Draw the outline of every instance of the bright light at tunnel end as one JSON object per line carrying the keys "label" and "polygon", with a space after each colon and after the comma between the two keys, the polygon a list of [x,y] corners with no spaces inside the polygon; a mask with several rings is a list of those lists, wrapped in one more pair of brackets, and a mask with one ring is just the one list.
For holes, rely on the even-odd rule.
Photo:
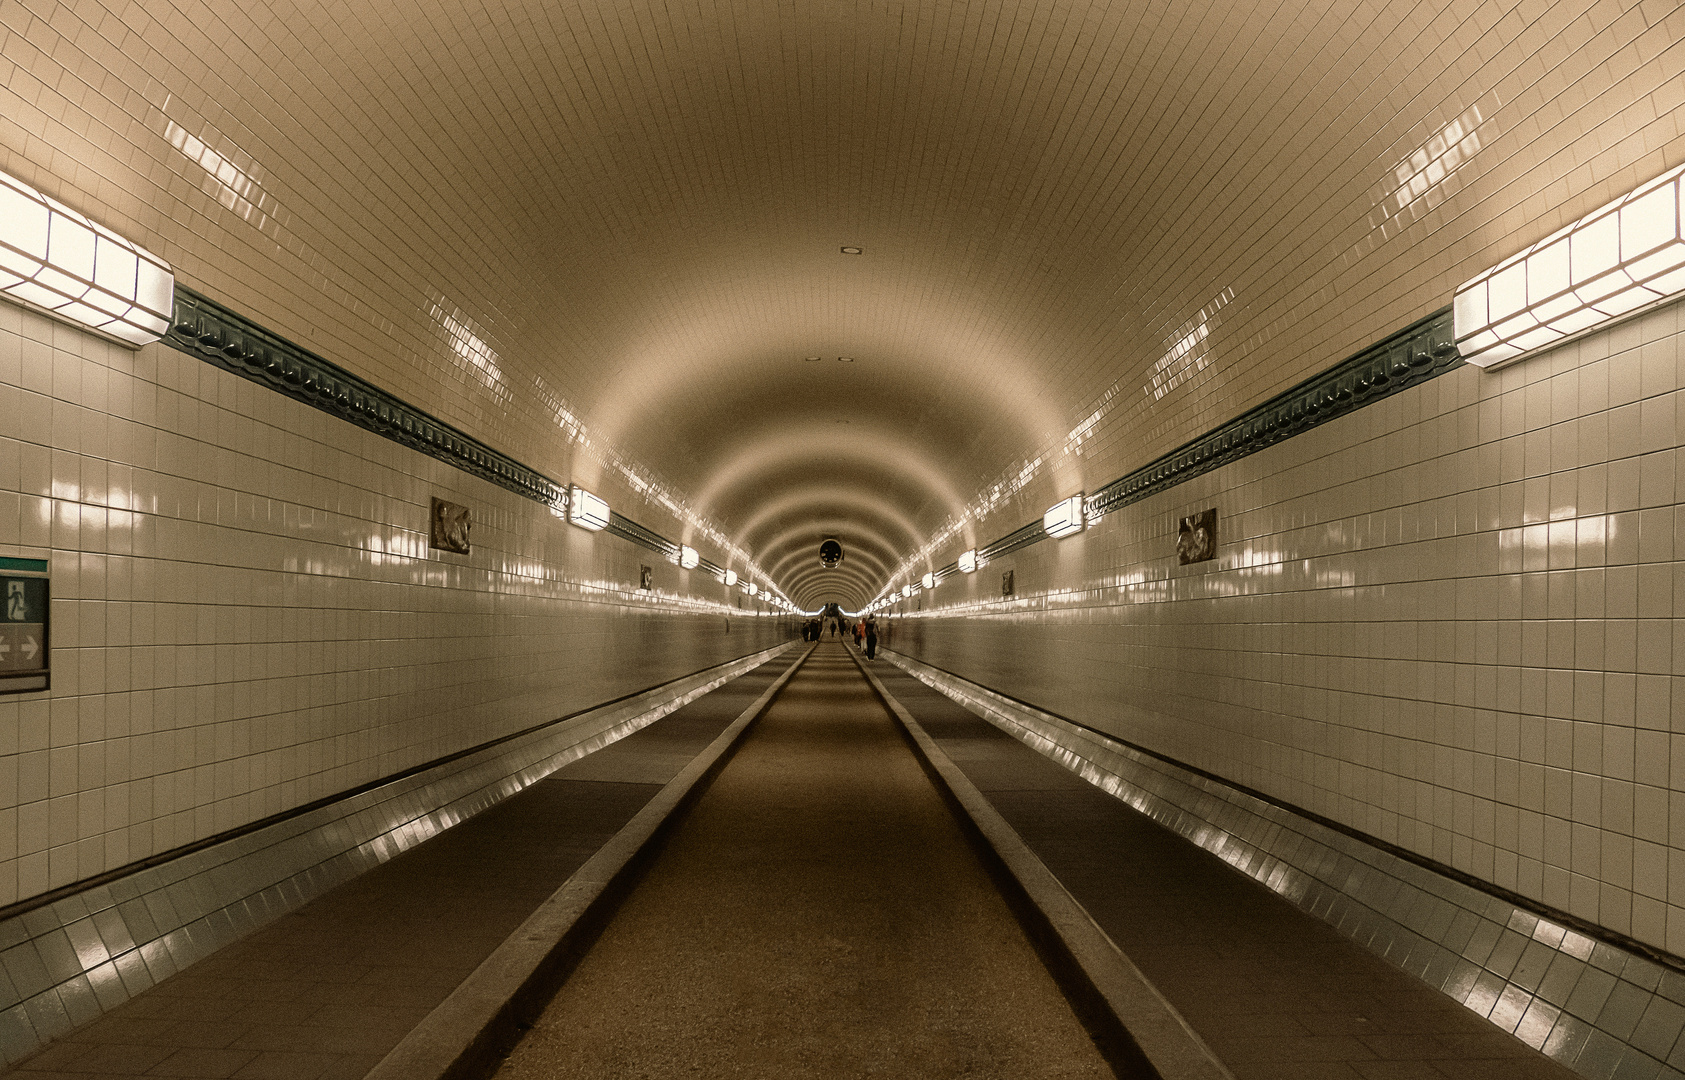
{"label": "bright light at tunnel end", "polygon": [[575,485],[570,487],[569,508],[569,521],[582,528],[592,531],[599,531],[607,527],[610,521],[610,510],[606,501],[579,486]]}
{"label": "bright light at tunnel end", "polygon": [[1644,310],[1685,292],[1685,239],[1682,235],[1681,183],[1685,166],[1680,166],[1602,207],[1462,285],[1455,293],[1453,321],[1457,349],[1467,362],[1486,369],[1509,363],[1626,315]]}
{"label": "bright light at tunnel end", "polygon": [[68,322],[103,333],[133,348],[158,341],[168,331],[173,305],[173,273],[169,265],[155,255],[13,177],[0,172],[0,294]]}
{"label": "bright light at tunnel end", "polygon": [[1079,493],[1056,504],[1048,509],[1044,515],[1043,524],[1044,530],[1051,538],[1062,538],[1083,531],[1085,524],[1083,508],[1084,496]]}

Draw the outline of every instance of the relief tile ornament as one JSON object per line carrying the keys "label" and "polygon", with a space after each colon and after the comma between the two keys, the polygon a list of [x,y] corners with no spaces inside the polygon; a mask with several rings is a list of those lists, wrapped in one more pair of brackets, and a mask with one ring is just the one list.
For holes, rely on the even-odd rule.
{"label": "relief tile ornament", "polygon": [[1215,558],[1217,547],[1217,512],[1215,508],[1210,508],[1195,515],[1180,518],[1177,545],[1178,560],[1180,565],[1186,565]]}
{"label": "relief tile ornament", "polygon": [[442,500],[435,497],[431,499],[431,516],[430,547],[460,554],[468,554],[470,550],[469,534],[471,526],[471,515],[468,507]]}

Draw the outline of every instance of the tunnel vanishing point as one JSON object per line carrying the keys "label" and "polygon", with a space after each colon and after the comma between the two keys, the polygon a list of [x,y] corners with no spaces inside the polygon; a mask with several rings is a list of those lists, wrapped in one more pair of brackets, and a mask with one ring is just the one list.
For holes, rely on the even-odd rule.
{"label": "tunnel vanishing point", "polygon": [[[0,0],[0,1056],[17,1075],[444,1076],[497,1067],[519,1032],[596,1031],[567,1075],[629,1075],[658,1022],[634,1018],[613,1038],[566,1010],[645,997],[614,987],[616,941],[688,928],[661,983],[673,1018],[717,1005],[752,1049],[676,1036],[637,1070],[764,1075],[867,1075],[978,1075],[1062,1059],[1035,1040],[1066,1023],[1120,1076],[1571,1076],[1685,1080],[1685,458],[1684,8],[1670,0],[1457,0],[1283,3],[773,0],[351,0],[347,3]],[[1052,978],[1051,1005],[995,1008],[983,992]],[[749,1018],[814,993],[802,1025]],[[1004,940],[1034,971],[968,952]],[[712,989],[680,992],[683,956]]]}

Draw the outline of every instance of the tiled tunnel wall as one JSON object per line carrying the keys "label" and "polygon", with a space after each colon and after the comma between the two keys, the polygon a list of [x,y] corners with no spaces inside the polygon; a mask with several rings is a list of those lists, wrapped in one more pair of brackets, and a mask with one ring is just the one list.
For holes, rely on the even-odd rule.
{"label": "tiled tunnel wall", "polygon": [[[0,555],[48,559],[52,577],[52,690],[0,698],[0,907],[558,717],[790,640],[782,620],[748,611],[706,572],[686,571],[620,539],[572,528],[542,506],[159,344],[133,353],[11,305],[0,308]],[[471,553],[463,556],[428,549],[429,498],[434,495],[472,508]],[[602,482],[600,489],[621,512],[674,537],[684,528],[657,504]],[[654,570],[653,590],[638,589],[642,564]]]}
{"label": "tiled tunnel wall", "polygon": [[[893,618],[888,647],[1002,693],[1335,821],[1658,949],[1685,954],[1685,637],[1676,618],[1685,606],[1680,536],[1681,305],[1675,304],[1493,374],[1464,367],[1107,516],[1073,539],[1045,541],[939,586],[919,610]],[[1219,548],[1215,561],[1179,565],[1176,548],[1179,518],[1217,507]],[[1000,598],[1002,572],[1014,572],[1016,597]]]}

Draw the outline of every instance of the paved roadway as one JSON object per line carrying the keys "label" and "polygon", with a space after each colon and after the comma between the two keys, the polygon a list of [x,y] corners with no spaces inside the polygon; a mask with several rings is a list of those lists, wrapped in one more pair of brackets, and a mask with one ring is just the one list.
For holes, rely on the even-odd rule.
{"label": "paved roadway", "polygon": [[1110,1077],[1108,1069],[1031,947],[897,727],[841,645],[827,638],[792,680],[696,804],[539,1022],[498,1073],[502,1079],[737,1077],[785,1080]]}

